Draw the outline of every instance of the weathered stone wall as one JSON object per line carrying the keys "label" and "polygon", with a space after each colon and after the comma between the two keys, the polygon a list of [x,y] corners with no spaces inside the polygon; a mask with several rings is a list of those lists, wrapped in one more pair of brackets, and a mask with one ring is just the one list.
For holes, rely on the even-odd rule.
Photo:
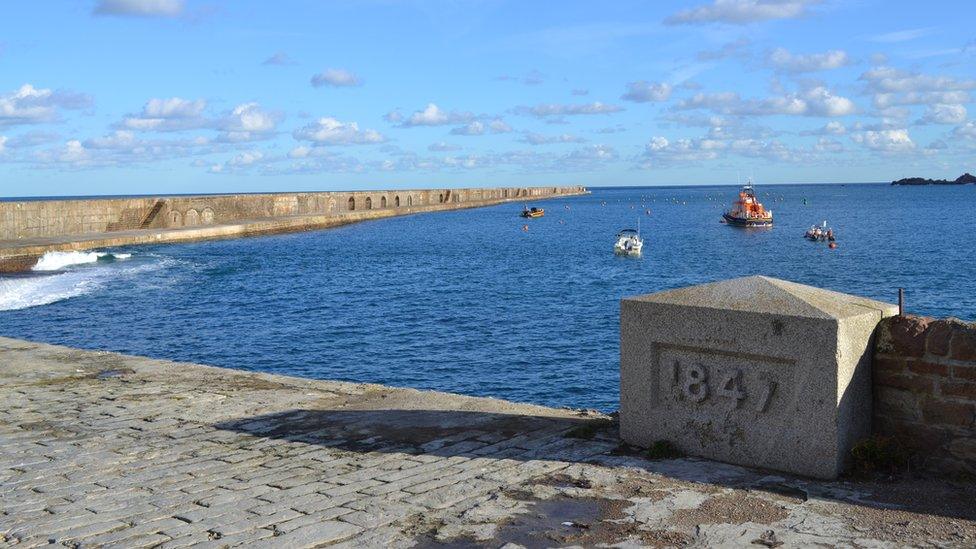
{"label": "weathered stone wall", "polygon": [[976,325],[953,319],[941,320],[912,316],[899,316],[884,320],[879,327],[873,366],[874,390],[874,424],[876,434],[894,437],[914,453],[922,467],[943,472],[960,472],[976,474]]}
{"label": "weathered stone wall", "polygon": [[371,210],[398,210],[405,212],[469,206],[475,204],[584,193],[583,187],[560,187],[443,189],[223,195],[55,200],[37,200],[0,202],[0,241],[30,238],[45,238],[141,229],[188,228],[250,220],[302,215],[340,215]]}

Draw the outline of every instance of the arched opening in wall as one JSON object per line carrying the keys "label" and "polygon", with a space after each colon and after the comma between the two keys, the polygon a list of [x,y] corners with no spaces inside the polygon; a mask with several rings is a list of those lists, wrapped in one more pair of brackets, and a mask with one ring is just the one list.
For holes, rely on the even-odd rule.
{"label": "arched opening in wall", "polygon": [[184,226],[192,227],[200,224],[200,217],[198,212],[194,209],[188,210],[184,216]]}
{"label": "arched opening in wall", "polygon": [[365,202],[365,209],[367,210],[371,210],[372,208],[372,202],[371,197],[366,197]]}
{"label": "arched opening in wall", "polygon": [[170,211],[169,227],[179,227],[183,226],[183,217],[181,213],[177,211]]}
{"label": "arched opening in wall", "polygon": [[336,213],[337,205],[336,201],[334,198],[330,198],[328,204],[328,211],[331,215]]}
{"label": "arched opening in wall", "polygon": [[408,195],[407,198],[407,207],[411,207],[413,204],[413,200],[411,195]]}
{"label": "arched opening in wall", "polygon": [[394,198],[394,206],[395,208],[399,208],[400,206],[400,198],[397,194]]}
{"label": "arched opening in wall", "polygon": [[439,203],[443,203],[444,201],[444,194],[442,193],[440,194],[439,195]]}
{"label": "arched opening in wall", "polygon": [[529,195],[529,191],[526,189],[522,189],[521,194],[523,197]]}
{"label": "arched opening in wall", "polygon": [[350,197],[348,201],[348,211],[355,211],[356,207],[355,203],[355,199],[354,197]]}
{"label": "arched opening in wall", "polygon": [[552,192],[553,194],[557,194],[559,193],[558,188],[554,187],[553,188]]}
{"label": "arched opening in wall", "polygon": [[215,211],[211,208],[208,207],[203,210],[202,215],[202,223],[205,225],[210,225],[214,223]]}
{"label": "arched opening in wall", "polygon": [[508,189],[504,189],[503,193],[503,197],[505,198],[509,198],[509,191]]}
{"label": "arched opening in wall", "polygon": [[380,206],[382,208],[387,208],[387,198],[384,196],[381,197]]}

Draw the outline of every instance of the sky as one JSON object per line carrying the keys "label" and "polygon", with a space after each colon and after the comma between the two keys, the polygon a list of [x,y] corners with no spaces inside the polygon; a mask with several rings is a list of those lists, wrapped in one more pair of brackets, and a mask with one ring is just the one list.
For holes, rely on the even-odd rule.
{"label": "sky", "polygon": [[976,1],[816,0],[560,1],[446,0],[406,1],[36,0],[6,3],[0,23],[0,197],[327,190],[523,185],[673,185],[728,184],[751,175],[758,184],[878,182],[912,176],[953,178],[976,169],[976,30]]}

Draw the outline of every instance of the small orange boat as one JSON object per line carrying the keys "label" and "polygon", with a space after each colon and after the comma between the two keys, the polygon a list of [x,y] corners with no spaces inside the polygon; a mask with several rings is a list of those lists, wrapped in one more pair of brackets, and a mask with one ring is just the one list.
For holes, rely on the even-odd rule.
{"label": "small orange boat", "polygon": [[773,218],[772,211],[766,210],[756,197],[753,187],[751,182],[740,189],[738,200],[733,203],[732,209],[722,214],[726,222],[731,225],[743,227],[771,227],[773,223]]}

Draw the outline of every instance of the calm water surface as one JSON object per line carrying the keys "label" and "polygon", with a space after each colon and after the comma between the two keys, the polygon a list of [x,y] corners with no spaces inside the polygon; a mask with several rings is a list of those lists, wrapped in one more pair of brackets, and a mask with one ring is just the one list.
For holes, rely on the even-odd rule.
{"label": "calm water surface", "polygon": [[[750,274],[762,274],[895,302],[897,287],[905,287],[908,310],[915,313],[976,319],[976,186],[904,188],[884,185],[760,186],[760,197],[777,218],[772,230],[742,230],[719,224],[720,213],[736,195],[733,187],[598,189],[588,196],[537,202],[548,211],[544,219],[528,220],[529,230],[523,233],[518,204],[373,221],[324,231],[228,241],[114,250],[133,255],[0,280],[0,335],[80,347],[317,378],[384,383],[563,406],[616,409],[618,401],[618,301],[624,296]],[[615,258],[611,251],[616,230],[634,225],[639,217],[646,243],[643,259]],[[826,218],[838,233],[838,250],[802,239],[805,228]]]}

